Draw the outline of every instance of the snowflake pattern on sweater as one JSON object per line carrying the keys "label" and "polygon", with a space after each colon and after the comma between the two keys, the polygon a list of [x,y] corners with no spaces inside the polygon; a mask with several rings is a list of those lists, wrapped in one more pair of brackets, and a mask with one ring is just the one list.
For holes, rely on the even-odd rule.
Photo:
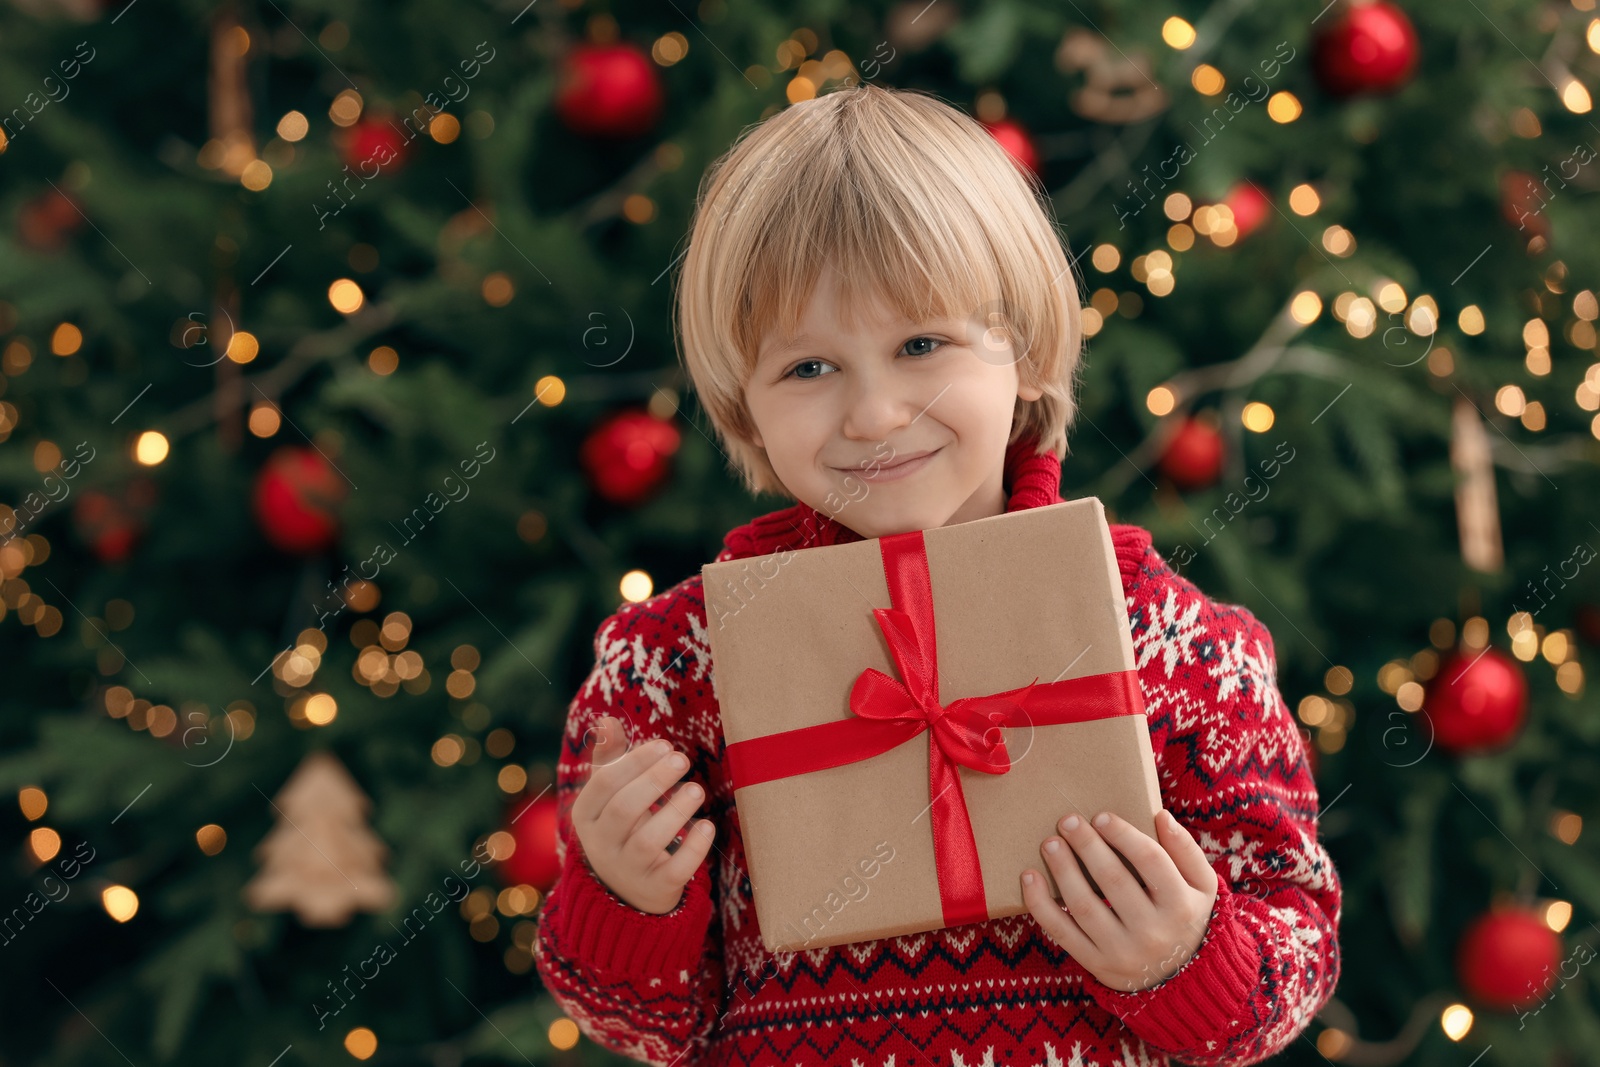
{"label": "snowflake pattern on sweater", "polygon": [[[1265,1060],[1299,1037],[1337,985],[1340,888],[1335,868],[1316,835],[1318,800],[1300,733],[1277,687],[1271,635],[1244,607],[1216,603],[1166,565],[1142,528],[1112,525],[1163,803],[1192,833],[1219,876],[1218,898],[1199,948],[1175,974],[1151,990],[1122,994],[1099,983],[1026,914],[919,934],[796,952],[769,953],[760,941],[736,806],[727,775],[699,575],[614,613],[595,633],[593,669],[571,704],[557,776],[562,875],[542,905],[534,958],[543,983],[586,1036],[621,1055],[660,1067],[785,1064],[789,1067],[1163,1067],[1175,1061],[1212,1067],[1240,1067]],[[687,776],[707,791],[701,814],[717,823],[715,846],[672,913],[651,916],[622,903],[589,869],[570,825],[570,806],[588,775],[593,726],[607,712],[626,723],[633,744],[664,736],[692,759]],[[718,561],[765,554],[786,547],[860,539],[799,503],[730,532]],[[1060,461],[1015,450],[1006,457],[1011,510],[1055,502]]]}

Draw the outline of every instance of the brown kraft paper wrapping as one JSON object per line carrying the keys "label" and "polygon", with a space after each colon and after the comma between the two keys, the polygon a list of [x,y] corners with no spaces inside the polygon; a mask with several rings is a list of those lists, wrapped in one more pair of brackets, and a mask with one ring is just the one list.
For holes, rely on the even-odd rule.
{"label": "brown kraft paper wrapping", "polygon": [[[795,951],[933,930],[945,926],[936,872],[929,778],[929,730],[868,760],[735,789],[735,799],[763,944],[771,951]],[[1085,498],[928,530],[923,533],[933,592],[941,703],[1029,685],[1136,668],[1122,584],[1102,503]],[[856,678],[869,667],[900,678],[872,609],[891,606],[878,539],[708,564],[702,568],[713,669],[726,744],[855,716],[848,701]],[[1161,801],[1145,714],[1132,714],[1080,723],[1003,729],[1012,769],[1000,775],[957,766],[977,846],[989,918],[1024,913],[1019,874],[1028,867],[1041,871],[1058,901],[1061,895],[1039,850],[1062,816],[1075,811],[1084,819],[1111,810],[1151,837]]]}

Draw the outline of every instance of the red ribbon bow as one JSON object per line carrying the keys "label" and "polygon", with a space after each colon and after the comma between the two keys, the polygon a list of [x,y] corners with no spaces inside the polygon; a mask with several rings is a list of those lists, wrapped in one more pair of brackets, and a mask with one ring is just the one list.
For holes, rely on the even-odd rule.
{"label": "red ribbon bow", "polygon": [[987,920],[988,912],[977,848],[957,766],[992,774],[1006,774],[1012,766],[1001,727],[1060,725],[1144,712],[1136,671],[1129,670],[1025,686],[992,695],[960,698],[946,705],[940,701],[933,594],[923,532],[914,531],[878,539],[892,607],[872,609],[900,676],[898,680],[872,668],[864,669],[853,684],[848,703],[855,717],[745,740],[726,746],[729,774],[735,789],[873,758],[929,730],[929,779],[936,869],[945,927]]}

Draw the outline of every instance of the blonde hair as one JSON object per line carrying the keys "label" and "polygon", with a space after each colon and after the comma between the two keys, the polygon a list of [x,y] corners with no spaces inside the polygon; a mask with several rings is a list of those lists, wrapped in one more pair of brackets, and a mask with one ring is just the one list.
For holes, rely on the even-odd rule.
{"label": "blonde hair", "polygon": [[1074,384],[1082,347],[1079,278],[1057,235],[1042,186],[1023,172],[981,124],[931,95],[868,84],[801,102],[746,130],[703,176],[675,299],[679,354],[733,466],[749,490],[794,498],[779,481],[763,449],[751,442],[755,428],[743,395],[763,339],[772,329],[791,336],[825,264],[849,264],[845,315],[861,298],[876,296],[913,321],[981,313],[992,325],[997,314],[1010,336],[1022,381],[1043,391],[1038,401],[1016,400],[1010,442],[1036,435],[1039,453],[1067,454],[1067,431],[1075,414]]}

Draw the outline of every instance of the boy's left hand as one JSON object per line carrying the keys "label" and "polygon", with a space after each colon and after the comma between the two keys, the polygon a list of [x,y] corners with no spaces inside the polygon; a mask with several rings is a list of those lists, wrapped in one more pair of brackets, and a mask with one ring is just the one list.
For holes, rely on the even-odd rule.
{"label": "boy's left hand", "polygon": [[[1201,944],[1218,892],[1218,879],[1192,835],[1164,809],[1155,818],[1156,841],[1112,813],[1095,816],[1103,824],[1099,829],[1073,814],[1058,822],[1059,833],[1044,841],[1040,850],[1061,892],[1065,907],[1053,898],[1041,873],[1030,869],[1022,873],[1024,902],[1045,932],[1103,984],[1116,992],[1134,992],[1154,987],[1177,971]],[[1072,855],[1079,856],[1106,898],[1095,895]],[[1145,883],[1142,887],[1117,856],[1113,847],[1131,862]]]}

